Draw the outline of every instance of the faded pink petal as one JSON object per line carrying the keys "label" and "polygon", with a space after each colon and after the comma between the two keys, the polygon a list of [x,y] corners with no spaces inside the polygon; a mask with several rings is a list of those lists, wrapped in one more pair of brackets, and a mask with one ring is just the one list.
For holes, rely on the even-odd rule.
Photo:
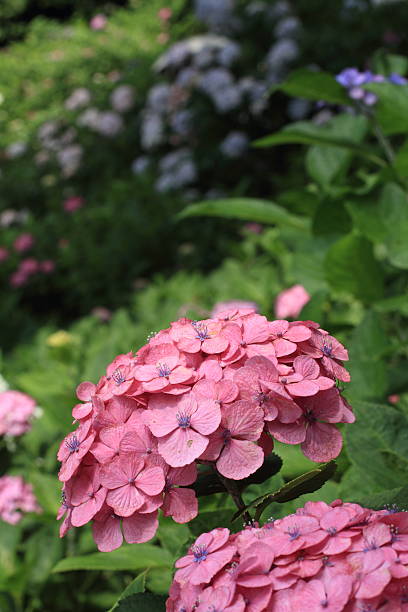
{"label": "faded pink petal", "polygon": [[243,440],[231,439],[223,449],[216,463],[218,471],[227,478],[238,480],[245,478],[256,471],[263,464],[264,456],[262,448],[255,443],[247,440]]}
{"label": "faded pink petal", "polygon": [[306,457],[316,462],[326,462],[335,458],[340,454],[342,446],[342,435],[334,425],[316,422],[311,425],[307,428],[305,440],[301,445],[302,451]]}

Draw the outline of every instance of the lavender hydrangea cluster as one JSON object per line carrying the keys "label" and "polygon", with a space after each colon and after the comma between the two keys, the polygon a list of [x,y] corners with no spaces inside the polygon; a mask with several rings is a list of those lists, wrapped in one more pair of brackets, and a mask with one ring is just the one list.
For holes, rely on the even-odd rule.
{"label": "lavender hydrangea cluster", "polygon": [[387,77],[381,74],[376,74],[369,70],[361,72],[356,67],[351,67],[343,70],[335,77],[338,83],[347,89],[349,97],[353,100],[358,101],[368,106],[374,105],[377,101],[377,96],[372,92],[365,90],[363,86],[370,83],[380,82],[384,82],[388,81],[397,85],[406,85],[408,81],[402,76],[396,73],[393,73]]}
{"label": "lavender hydrangea cluster", "polygon": [[[187,197],[187,190],[196,189],[201,173],[199,154],[204,145],[201,131],[203,125],[211,125],[211,134],[218,138],[212,149],[218,149],[221,163],[244,157],[251,139],[250,126],[263,116],[268,104],[268,91],[271,85],[285,78],[299,54],[298,39],[301,25],[287,2],[268,3],[256,1],[249,2],[244,7],[230,0],[194,0],[195,15],[208,29],[208,33],[179,41],[171,46],[155,61],[154,70],[161,78],[148,92],[141,116],[140,133],[140,145],[145,154],[132,162],[132,171],[139,175],[145,171],[156,172],[156,189],[160,192],[184,189]],[[267,24],[272,36],[272,46],[245,71],[245,36],[252,36],[253,27],[261,22]],[[218,121],[220,128],[212,127]]]}

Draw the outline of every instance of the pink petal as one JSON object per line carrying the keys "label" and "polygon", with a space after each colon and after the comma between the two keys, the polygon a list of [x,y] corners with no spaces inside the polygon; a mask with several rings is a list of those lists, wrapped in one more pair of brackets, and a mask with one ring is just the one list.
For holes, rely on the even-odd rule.
{"label": "pink petal", "polygon": [[294,343],[289,341],[282,338],[279,338],[275,340],[273,342],[277,358],[284,356],[289,355],[293,353],[297,350],[297,345]]}
{"label": "pink petal", "polygon": [[298,382],[292,383],[286,386],[287,390],[292,396],[299,397],[306,397],[316,395],[320,390],[318,385],[314,381],[305,380]]}
{"label": "pink petal", "polygon": [[141,471],[135,481],[135,485],[143,492],[147,495],[152,496],[161,493],[165,485],[165,481],[163,471],[160,467],[153,467]]}
{"label": "pink petal", "polygon": [[201,350],[208,354],[217,354],[221,353],[228,348],[229,342],[227,338],[223,336],[218,336],[206,340],[202,343]]}
{"label": "pink petal", "polygon": [[197,410],[191,415],[191,426],[201,434],[207,435],[215,431],[219,425],[221,420],[221,413],[219,405],[215,402],[211,400],[199,400],[198,403]]}
{"label": "pink petal", "polygon": [[184,523],[188,522],[197,516],[198,512],[198,502],[194,490],[186,488],[175,488],[169,490],[164,499],[162,509],[164,516],[172,516],[173,520],[178,523]]}
{"label": "pink petal", "polygon": [[258,439],[261,434],[264,424],[264,414],[261,408],[247,401],[241,400],[228,405],[224,406],[222,413],[222,426],[229,431],[234,438],[239,437],[253,441]]}
{"label": "pink petal", "polygon": [[148,411],[145,416],[145,422],[155,437],[160,437],[167,435],[178,427],[177,415],[178,411],[178,406],[172,406],[165,409],[156,409]]}
{"label": "pink petal", "polygon": [[125,539],[129,544],[146,542],[153,538],[158,528],[157,511],[149,514],[140,514],[136,513],[131,516],[124,518],[122,526]]}
{"label": "pink petal", "polygon": [[93,383],[86,381],[79,384],[76,390],[77,397],[82,401],[88,402],[95,393],[96,391],[96,387]]}
{"label": "pink petal", "polygon": [[73,526],[78,527],[82,526],[89,522],[101,508],[105,500],[107,493],[107,489],[101,488],[94,496],[84,503],[80,505],[73,508],[71,516],[71,521]]}
{"label": "pink petal", "polygon": [[271,435],[278,441],[290,444],[298,444],[304,441],[306,436],[306,428],[304,423],[290,423],[286,424],[278,421],[268,422],[268,430]]}
{"label": "pink petal", "polygon": [[293,367],[296,373],[301,374],[302,378],[315,379],[320,375],[320,369],[318,365],[315,360],[305,355],[302,355],[295,358],[293,362]]}
{"label": "pink petal", "polygon": [[304,455],[313,461],[318,462],[326,462],[335,458],[340,454],[342,446],[342,435],[334,425],[327,424],[323,423],[315,422],[308,427],[306,434],[305,441],[301,443],[301,448]]}
{"label": "pink petal", "polygon": [[123,516],[129,516],[141,507],[145,499],[142,493],[132,484],[126,484],[126,485],[110,491],[109,492],[106,499],[107,504],[113,508],[116,514]]}
{"label": "pink petal", "polygon": [[183,429],[179,427],[177,430],[159,439],[158,448],[159,452],[168,464],[173,467],[181,467],[190,464],[202,454],[208,445],[208,438],[203,436],[199,433],[190,428]]}
{"label": "pink petal", "polygon": [[286,334],[287,330],[289,329],[289,325],[288,321],[284,320],[275,320],[277,321],[270,322],[269,327],[270,333],[271,333],[273,337],[280,337]]}
{"label": "pink petal", "polygon": [[93,536],[99,551],[104,552],[109,552],[118,548],[122,545],[123,539],[120,527],[120,520],[109,513],[105,521],[94,521],[92,528]]}
{"label": "pink petal", "polygon": [[227,478],[238,480],[245,478],[256,471],[263,463],[264,459],[264,455],[261,447],[250,441],[244,440],[238,440],[232,439],[223,450],[217,462],[217,468],[220,473]]}
{"label": "pink petal", "polygon": [[169,382],[172,384],[181,384],[186,382],[190,380],[194,374],[193,370],[190,369],[183,366],[176,366],[172,372],[169,377]]}
{"label": "pink petal", "polygon": [[311,330],[307,327],[302,325],[296,324],[290,324],[289,328],[285,334],[285,338],[293,342],[297,343],[308,340],[312,334]]}
{"label": "pink petal", "polygon": [[142,365],[134,367],[133,374],[136,380],[144,382],[150,381],[158,376],[158,371],[155,365]]}

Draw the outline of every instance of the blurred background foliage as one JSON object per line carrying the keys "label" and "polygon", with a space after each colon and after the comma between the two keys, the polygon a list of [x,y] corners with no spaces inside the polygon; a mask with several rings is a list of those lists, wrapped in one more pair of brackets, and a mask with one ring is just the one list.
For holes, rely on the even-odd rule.
{"label": "blurred background foliage", "polygon": [[[350,112],[351,102],[332,76],[347,66],[407,76],[407,3],[339,0],[189,1],[130,0],[126,2],[4,0],[0,8],[0,200],[1,372],[8,386],[33,395],[43,411],[30,432],[14,443],[1,440],[1,473],[23,474],[32,484],[44,514],[27,517],[15,528],[0,522],[0,610],[107,610],[134,576],[153,593],[166,594],[173,560],[182,547],[204,528],[229,523],[228,501],[220,494],[200,501],[201,516],[187,527],[162,522],[157,540],[148,545],[127,547],[109,555],[96,553],[87,526],[59,541],[55,516],[59,503],[56,452],[60,440],[70,429],[75,386],[84,379],[96,382],[115,355],[139,348],[149,336],[178,317],[206,318],[217,301],[236,299],[255,301],[264,315],[274,318],[274,300],[281,290],[300,282],[312,297],[298,317],[316,320],[349,347],[352,382],[345,391],[358,416],[357,425],[347,428],[345,445],[335,476],[311,497],[330,501],[337,497],[380,505],[405,498],[408,446],[406,439],[408,411],[407,325],[408,309],[407,133],[408,99],[405,89],[387,84],[377,92],[380,101],[373,112]],[[270,481],[246,491],[247,501],[314,467],[298,450],[280,446],[275,450],[284,460],[282,471]],[[275,517],[287,513],[305,502],[301,499],[268,509]],[[317,85],[313,76],[320,70],[330,74]],[[269,134],[260,147],[251,144]]]}

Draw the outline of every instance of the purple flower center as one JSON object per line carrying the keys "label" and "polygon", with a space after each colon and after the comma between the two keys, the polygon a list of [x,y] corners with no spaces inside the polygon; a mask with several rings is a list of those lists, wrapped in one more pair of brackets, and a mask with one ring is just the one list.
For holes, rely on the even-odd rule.
{"label": "purple flower center", "polygon": [[224,445],[226,445],[230,442],[231,438],[232,437],[231,432],[229,429],[225,429],[222,433],[222,437],[224,442]]}
{"label": "purple flower center", "polygon": [[210,335],[209,335],[207,326],[205,324],[198,322],[192,322],[192,325],[196,333],[195,337],[201,341],[203,341],[210,338]]}
{"label": "purple flower center", "polygon": [[320,601],[320,604],[322,608],[327,608],[328,606],[328,600],[326,596],[326,599]]}
{"label": "purple flower center", "polygon": [[69,439],[67,439],[65,443],[70,453],[77,452],[79,451],[80,445],[81,443],[78,438],[76,434],[75,433],[71,435]]}
{"label": "purple flower center", "polygon": [[325,356],[330,357],[332,356],[332,353],[333,349],[331,345],[326,343],[323,343],[322,350]]}
{"label": "purple flower center", "polygon": [[176,414],[176,418],[178,423],[178,426],[183,429],[189,428],[190,426],[191,420],[191,416],[181,412]]}
{"label": "purple flower center", "polygon": [[365,548],[362,550],[365,552],[372,551],[370,550],[375,550],[379,547],[378,546],[375,540],[375,539],[371,539],[373,540],[365,540],[365,544],[366,544]]}
{"label": "purple flower center", "polygon": [[194,546],[193,545],[192,550],[194,557],[194,562],[196,563],[200,563],[203,561],[205,561],[208,555],[208,551],[206,547],[204,546]]}
{"label": "purple flower center", "polygon": [[309,410],[305,412],[304,416],[306,420],[309,424],[312,424],[316,422],[317,420],[312,410]]}
{"label": "purple flower center", "polygon": [[157,367],[157,369],[159,377],[166,377],[170,375],[171,374],[171,370],[169,366],[165,363],[159,363]]}
{"label": "purple flower center", "polygon": [[295,526],[296,527],[288,528],[289,529],[285,532],[290,536],[290,541],[292,541],[296,539],[300,536],[300,530],[299,528]]}
{"label": "purple flower center", "polygon": [[265,403],[269,400],[269,395],[266,393],[262,391],[256,394],[255,393],[254,399],[258,404],[260,406]]}
{"label": "purple flower center", "polygon": [[326,530],[327,532],[330,536],[333,536],[337,534],[337,529],[334,527],[330,527]]}
{"label": "purple flower center", "polygon": [[117,385],[119,385],[125,382],[126,378],[123,373],[118,367],[113,373],[112,376],[112,378]]}

